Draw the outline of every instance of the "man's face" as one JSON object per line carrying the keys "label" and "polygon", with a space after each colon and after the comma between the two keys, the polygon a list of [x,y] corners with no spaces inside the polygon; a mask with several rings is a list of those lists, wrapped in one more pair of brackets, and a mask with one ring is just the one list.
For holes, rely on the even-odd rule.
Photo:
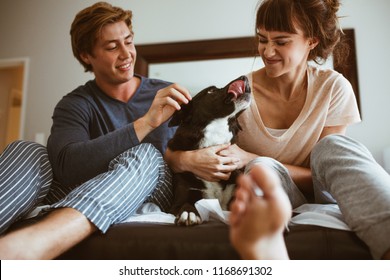
{"label": "man's face", "polygon": [[83,53],[82,58],[86,63],[91,64],[97,83],[104,83],[112,85],[118,85],[128,81],[134,76],[134,67],[136,59],[136,50],[133,41],[133,35],[124,21],[115,23],[108,24],[103,27],[94,47],[92,55]]}

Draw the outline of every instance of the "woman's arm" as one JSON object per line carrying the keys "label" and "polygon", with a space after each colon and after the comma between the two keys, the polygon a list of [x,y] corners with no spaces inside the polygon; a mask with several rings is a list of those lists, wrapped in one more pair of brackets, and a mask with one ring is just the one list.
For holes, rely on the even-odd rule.
{"label": "woman's arm", "polygon": [[[311,169],[307,168],[285,164],[283,165],[287,168],[290,175],[294,182],[299,188],[302,192],[306,193],[311,194],[313,193],[312,188],[313,183],[312,182]],[[252,160],[260,156],[258,155],[247,152],[236,145],[232,145],[222,151],[219,153],[225,156],[235,157],[239,159],[238,164],[238,168],[244,167]]]}
{"label": "woman's arm", "polygon": [[345,135],[347,126],[346,125],[342,125],[340,126],[334,126],[324,127],[320,136],[320,140],[326,136],[328,135],[335,134]]}
{"label": "woman's arm", "polygon": [[[284,164],[288,171],[291,177],[294,182],[303,193],[311,195],[313,194],[313,185],[312,176],[310,168],[301,167],[288,164]],[[220,154],[226,156],[235,157],[239,159],[237,164],[240,169],[258,156],[259,155],[252,154],[245,151],[240,148],[236,145],[232,145],[227,148],[221,151]],[[328,135],[335,134],[340,134],[344,135],[346,131],[346,126],[334,126],[330,127],[325,127],[320,135],[320,139]]]}
{"label": "woman's arm", "polygon": [[[288,169],[290,175],[294,182],[303,193],[308,194],[313,194],[313,185],[312,176],[310,168],[308,168],[286,164],[283,165]],[[344,126],[340,126],[324,127],[324,128],[320,136],[320,140],[321,139],[328,135],[335,134],[339,134],[344,135],[346,131],[346,126],[342,125]]]}
{"label": "woman's arm", "polygon": [[[232,171],[245,167],[251,160],[255,159],[258,155],[247,152],[236,145],[225,144],[192,151],[172,151],[168,148],[164,157],[168,164],[175,173],[179,173],[188,171],[205,180],[212,181],[226,180],[229,178]],[[288,170],[292,179],[302,192],[312,194],[312,178],[310,168],[303,167],[284,164],[284,165]],[[346,126],[335,126],[333,127],[325,127],[321,135],[320,139],[331,134],[345,134]]]}
{"label": "woman's arm", "polygon": [[305,194],[312,195],[313,193],[313,184],[311,170],[312,169],[308,168],[297,166],[287,164],[283,164],[288,170],[289,173],[292,179],[299,189]]}

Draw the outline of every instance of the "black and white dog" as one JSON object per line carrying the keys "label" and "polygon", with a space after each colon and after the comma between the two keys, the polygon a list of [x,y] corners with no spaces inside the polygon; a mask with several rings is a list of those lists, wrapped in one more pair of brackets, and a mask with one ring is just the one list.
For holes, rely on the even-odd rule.
{"label": "black and white dog", "polygon": [[[181,110],[176,112],[170,121],[169,126],[178,126],[176,133],[168,143],[168,147],[173,151],[179,150],[184,151],[194,150],[220,144],[231,143],[235,142],[237,133],[241,128],[237,119],[240,113],[249,106],[251,98],[251,91],[248,80],[245,76],[241,76],[222,88],[218,88],[214,86],[209,87],[199,92],[187,105],[183,105]],[[180,225],[196,225],[202,222],[198,212],[193,204],[203,198],[217,198],[221,205],[222,209],[227,210],[229,202],[231,201],[234,191],[235,183],[235,176],[232,175],[228,181],[212,182],[207,181],[197,178],[192,172],[176,173],[173,178],[173,182],[175,190],[175,198],[172,208],[170,212],[176,216],[175,224]]]}

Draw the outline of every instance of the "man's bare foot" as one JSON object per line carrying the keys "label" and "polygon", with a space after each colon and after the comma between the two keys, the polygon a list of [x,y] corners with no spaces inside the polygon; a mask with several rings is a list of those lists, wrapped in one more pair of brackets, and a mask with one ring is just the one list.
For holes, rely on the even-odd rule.
{"label": "man's bare foot", "polygon": [[78,211],[71,208],[61,208],[54,210],[41,220],[36,223],[15,230],[8,233],[0,238],[0,259],[4,260],[9,259],[53,259],[78,243],[97,230],[97,228],[82,214]]}
{"label": "man's bare foot", "polygon": [[[257,164],[251,170],[249,174],[241,176],[238,180],[238,188],[236,192],[236,198],[231,207],[230,222],[230,238],[233,245],[243,259],[289,259],[283,236],[284,229],[291,217],[292,209],[288,198],[281,185],[280,179],[273,170],[263,165]],[[263,193],[262,197],[255,193],[256,188],[260,188]]]}

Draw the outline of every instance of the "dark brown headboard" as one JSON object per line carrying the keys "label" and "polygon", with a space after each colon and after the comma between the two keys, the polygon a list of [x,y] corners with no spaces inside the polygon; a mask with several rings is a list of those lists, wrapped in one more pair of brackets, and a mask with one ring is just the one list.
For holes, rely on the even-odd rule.
{"label": "dark brown headboard", "polygon": [[[156,63],[181,62],[186,61],[208,60],[217,59],[232,58],[253,57],[257,55],[257,40],[253,37],[242,37],[238,38],[234,38],[210,40],[202,40],[170,43],[137,45],[137,61],[135,67],[135,72],[144,76],[148,76],[148,72],[149,64]],[[360,110],[360,103],[356,54],[354,29],[343,29],[347,38],[347,42],[350,46],[350,51],[347,63],[339,67],[335,67],[336,70],[344,75],[351,83],[355,93],[359,108]]]}

